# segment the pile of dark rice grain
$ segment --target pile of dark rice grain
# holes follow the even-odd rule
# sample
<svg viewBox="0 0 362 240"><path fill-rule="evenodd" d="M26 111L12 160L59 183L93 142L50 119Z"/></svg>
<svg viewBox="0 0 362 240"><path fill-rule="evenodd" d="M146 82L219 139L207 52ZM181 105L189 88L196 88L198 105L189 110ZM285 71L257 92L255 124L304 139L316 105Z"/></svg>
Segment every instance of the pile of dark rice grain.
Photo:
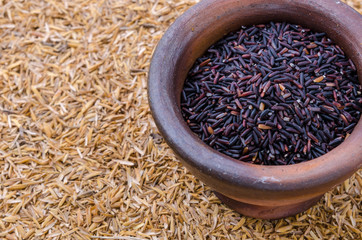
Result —
<svg viewBox="0 0 362 240"><path fill-rule="evenodd" d="M319 157L336 147L347 138L360 118L362 109L361 88L358 82L356 68L352 61L346 57L342 49L323 33L316 33L298 25L269 22L271 23L244 27L239 31L230 33L208 49L202 57L198 58L188 75L182 92L181 101L182 114L191 129L206 143L213 148L231 157L256 164L275 165L293 164Z"/></svg>

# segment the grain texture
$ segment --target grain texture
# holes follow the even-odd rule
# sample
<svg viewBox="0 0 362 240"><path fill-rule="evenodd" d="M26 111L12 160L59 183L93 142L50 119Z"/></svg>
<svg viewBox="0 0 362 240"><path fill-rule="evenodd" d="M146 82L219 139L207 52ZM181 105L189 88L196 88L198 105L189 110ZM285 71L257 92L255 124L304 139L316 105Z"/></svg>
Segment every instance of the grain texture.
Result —
<svg viewBox="0 0 362 240"><path fill-rule="evenodd" d="M191 0L178 1L156 0L95 0L81 1L27 0L0 1L0 239L123 239L128 240L147 239L362 239L362 212L361 208L362 170L325 195L318 205L299 215L281 220L265 221L242 216L222 205L209 188L195 178L180 164L157 131L149 111L146 89L147 73L154 48L169 25L195 2ZM360 0L346 1L361 12L362 6Z"/></svg>

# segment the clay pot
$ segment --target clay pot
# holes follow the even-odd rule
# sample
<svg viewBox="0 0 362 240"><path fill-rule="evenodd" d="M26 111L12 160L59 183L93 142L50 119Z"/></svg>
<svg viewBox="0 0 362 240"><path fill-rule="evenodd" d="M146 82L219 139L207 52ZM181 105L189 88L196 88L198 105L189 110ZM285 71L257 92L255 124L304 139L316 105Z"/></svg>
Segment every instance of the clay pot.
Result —
<svg viewBox="0 0 362 240"><path fill-rule="evenodd" d="M268 166L254 165L236 160L216 151L201 141L189 128L182 117L180 110L180 95L187 74L197 57L201 56L208 47L231 31L239 29L243 25L249 25L274 21L283 21L299 24L316 31L325 32L338 44L353 61L358 69L359 80L362 81L362 16L351 8L339 1L323 0L307 0L301 1L279 0L202 0L179 17L163 36L154 53L149 73L148 91L149 95L149 102L153 116L159 130L168 144L179 157L183 164L197 177L213 189L221 200L235 210L245 215L265 219L275 219L297 214L313 206L322 196L326 192L349 177L362 166L362 118L348 139L327 154L307 162L285 166Z"/></svg>

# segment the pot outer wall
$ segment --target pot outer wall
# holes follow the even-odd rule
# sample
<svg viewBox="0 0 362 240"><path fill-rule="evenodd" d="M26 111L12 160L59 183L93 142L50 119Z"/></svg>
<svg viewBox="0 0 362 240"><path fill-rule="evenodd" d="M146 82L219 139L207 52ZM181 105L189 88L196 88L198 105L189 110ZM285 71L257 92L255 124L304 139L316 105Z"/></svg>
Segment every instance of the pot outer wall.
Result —
<svg viewBox="0 0 362 240"><path fill-rule="evenodd" d="M356 65L360 83L362 74L362 16L342 2L329 0L305 1L272 0L268 1L256 0L252 1L246 0L204 0L191 8L175 21L160 41L152 59L149 75L148 91L151 110L157 126L169 145L179 157L184 165L196 176L218 192L219 198L236 210L247 215L262 218L277 218L298 213L310 207L327 191L349 177L362 166L362 119L357 125L349 138L339 146L323 156L308 162L287 166L261 166L244 163L228 157L207 146L189 129L182 117L180 110L180 95L187 73L195 61L206 49L223 36L231 31L239 29L241 25L249 25L274 21L284 21L301 25L317 31L326 32L346 53Z"/></svg>

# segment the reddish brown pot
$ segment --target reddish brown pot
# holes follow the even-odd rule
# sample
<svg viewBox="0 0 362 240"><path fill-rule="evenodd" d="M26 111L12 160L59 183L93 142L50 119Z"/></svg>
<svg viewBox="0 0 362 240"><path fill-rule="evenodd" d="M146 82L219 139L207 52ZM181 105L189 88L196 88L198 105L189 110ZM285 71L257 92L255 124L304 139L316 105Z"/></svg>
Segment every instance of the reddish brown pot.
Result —
<svg viewBox="0 0 362 240"><path fill-rule="evenodd" d="M307 209L316 203L324 193L349 177L362 166L362 121L361 119L348 139L329 153L308 162L285 166L266 166L254 165L238 161L220 153L205 144L191 131L182 118L180 110L180 93L188 71L197 58L211 45L228 32L239 29L241 25L248 25L272 21L285 21L302 25L318 31L326 32L333 40L339 44L346 53L354 62L358 69L359 80L362 81L362 19L361 15L340 1L322 0L306 0L302 1L280 0L204 0L191 8L176 20L160 41L153 57L150 69L148 86L149 96L149 102L154 119L160 131L169 145L180 158L183 164L196 176L215 190L219 198L228 205L243 214L258 218L272 219L293 215Z"/></svg>

